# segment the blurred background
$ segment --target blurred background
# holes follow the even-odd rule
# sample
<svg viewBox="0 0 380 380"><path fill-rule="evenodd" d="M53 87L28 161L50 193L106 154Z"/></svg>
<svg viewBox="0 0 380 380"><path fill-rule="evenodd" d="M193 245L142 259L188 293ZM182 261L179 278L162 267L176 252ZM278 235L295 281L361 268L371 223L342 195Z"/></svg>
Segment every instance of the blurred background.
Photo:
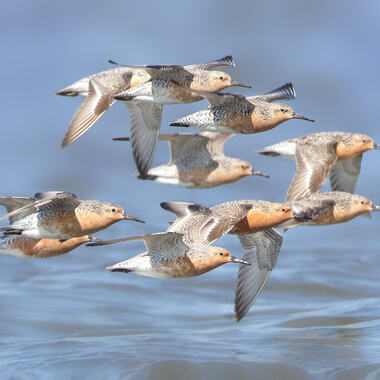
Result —
<svg viewBox="0 0 380 380"><path fill-rule="evenodd" d="M378 110L379 24L380 4L376 1L359 2L333 1L306 2L301 0L275 1L127 1L57 2L21 0L2 4L0 20L2 102L0 115L3 133L0 143L3 161L0 195L32 196L36 191L63 190L76 193L82 199L95 199L119 203L129 212L145 220L147 224L119 223L95 235L105 239L165 230L172 216L159 208L160 201L176 200L192 201L210 205L236 199L259 199L282 201L295 170L294 162L258 155L255 150L286 139L320 131L339 130L369 134L379 145ZM267 286L246 318L237 325L233 319L233 294L238 267L227 265L199 278L165 281L107 272L102 268L143 251L143 243L128 243L102 248L81 247L68 255L45 260L25 260L1 256L0 279L0 368L5 377L34 378L68 377L149 378L254 378L306 378L310 377L357 378L368 374L380 379L378 280L380 214L371 219L358 218L346 224L318 228L300 227L286 233L277 266ZM83 77L110 68L108 58L124 64L189 64L210 61L229 54L234 57L237 67L228 71L234 79L252 85L252 89L233 87L229 91L246 95L261 94L291 81L297 91L297 99L289 103L296 112L315 119L315 124L299 120L289 121L270 131L254 135L237 135L225 145L226 154L244 159L271 178L247 177L235 183L211 189L184 189L138 180L129 143L112 141L112 137L129 136L129 115L123 104L118 102L84 135L67 148L61 149L60 144L70 121L83 99L59 97L53 93ZM380 156L377 151L364 154L357 192L379 203ZM185 105L164 106L161 133L192 132L168 126L172 120L207 107L204 101ZM240 257L244 254L235 237L226 236L218 243ZM167 142L159 142L153 165L167 162L169 158Z"/></svg>

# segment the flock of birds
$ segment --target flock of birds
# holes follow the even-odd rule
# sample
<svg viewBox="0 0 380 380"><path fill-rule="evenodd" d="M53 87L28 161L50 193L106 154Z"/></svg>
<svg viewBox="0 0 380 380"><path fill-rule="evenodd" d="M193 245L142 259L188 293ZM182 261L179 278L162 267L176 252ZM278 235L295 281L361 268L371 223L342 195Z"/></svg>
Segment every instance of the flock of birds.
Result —
<svg viewBox="0 0 380 380"><path fill-rule="evenodd" d="M285 141L267 147L257 152L269 156L280 156L296 161L297 171L291 182L284 203L276 203L263 200L237 200L209 207L200 204L180 202L163 202L160 207L174 214L176 218L167 231L106 241L100 240L90 235L121 220L144 221L127 213L118 204L89 200L80 200L75 194L64 192L41 192L32 197L0 197L0 203L8 212L0 219L9 218L9 226L1 229L0 252L12 256L42 258L63 254L86 242L88 246L98 246L133 240L144 240L146 252L106 268L112 271L161 278L188 277L202 274L229 262L240 264L235 295L235 316L238 321L244 317L260 293L275 265L282 243L282 236L274 227L286 229L300 225L326 225L346 222L357 216L380 208L363 196L353 194L360 170L362 155L366 151L380 148L370 137L359 133L339 132L321 132ZM266 94L250 97L218 92L230 86L250 87L233 80L227 73L215 69L235 66L231 55L218 60L197 65L125 66L121 65L84 78L57 92L57 95L86 97L71 121L62 143L63 147L72 143L88 130L117 99L124 102L130 114L131 136L114 139L131 141L134 159L141 179L154 180L161 183L191 188L208 188L236 181L245 176L266 174L254 170L249 163L236 158L226 157L223 152L223 144L235 134L248 134L266 131L290 119L312 120L296 113L288 106L274 101L295 99L295 90L290 82ZM163 105L194 102L205 98L210 104L209 108L178 119L170 125L177 127L197 127L201 134L173 134L159 135ZM229 251L210 244L227 233L237 235L244 250L243 259L233 257ZM151 168L156 145L160 139L170 143L171 161L167 164ZM318 192L329 176L332 192Z"/></svg>

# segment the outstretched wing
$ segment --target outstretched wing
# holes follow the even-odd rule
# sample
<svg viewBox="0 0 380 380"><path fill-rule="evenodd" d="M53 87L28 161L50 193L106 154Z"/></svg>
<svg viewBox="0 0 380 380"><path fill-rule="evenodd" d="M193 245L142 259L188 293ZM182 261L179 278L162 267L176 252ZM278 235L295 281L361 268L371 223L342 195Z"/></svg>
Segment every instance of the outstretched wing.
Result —
<svg viewBox="0 0 380 380"><path fill-rule="evenodd" d="M19 220L21 214L23 218L28 215L39 211L43 207L54 210L55 209L60 209L69 210L74 209L79 206L80 200L72 195L71 193L59 193L57 195L40 199L34 199L34 201L26 204L25 205L10 212L0 218L0 220L7 218L17 218Z"/></svg>
<svg viewBox="0 0 380 380"><path fill-rule="evenodd" d="M168 231L183 233L185 241L200 244L210 244L230 231L235 227L236 223L245 217L249 210L253 206L242 204L228 209L228 211L223 212L220 207L221 205L210 208L197 204L185 204L181 202L165 202L165 208L173 210L176 208L176 215L182 215L169 227ZM178 207L181 207L181 212L178 211Z"/></svg>
<svg viewBox="0 0 380 380"><path fill-rule="evenodd" d="M354 192L360 171L361 167L362 154L358 155L358 156L348 159L336 162L332 168L329 176L331 185L333 191L340 191L352 193Z"/></svg>
<svg viewBox="0 0 380 380"><path fill-rule="evenodd" d="M287 201L296 200L314 193L320 189L324 183L330 171L337 159L335 148L337 144L337 140L334 139L325 144L307 144L297 145L296 152L296 159L297 171L289 187L286 198Z"/></svg>
<svg viewBox="0 0 380 380"><path fill-rule="evenodd" d="M184 66L185 69L191 72L201 70L211 70L219 67L224 68L235 67L235 64L231 55L229 55L214 61L207 62L207 63L188 65Z"/></svg>
<svg viewBox="0 0 380 380"><path fill-rule="evenodd" d="M113 97L116 93L121 91L121 89L115 92L115 88L102 85L94 78L89 79L88 95L79 108L70 123L61 145L63 147L65 147L73 142L77 139L96 123L96 122L103 114L115 101ZM128 86L132 74L127 75L122 73L120 79L122 83L126 82L125 86Z"/></svg>
<svg viewBox="0 0 380 380"><path fill-rule="evenodd" d="M189 248L183 241L183 234L172 232L160 232L162 233L157 233L142 235L111 240L91 243L86 244L86 246L100 246L113 244L121 242L140 240L144 241L148 254L161 254L165 253L165 255L175 257L179 257L185 255Z"/></svg>
<svg viewBox="0 0 380 380"><path fill-rule="evenodd" d="M241 110L244 108L247 112L252 112L255 106L251 103L243 96L230 93L221 93L208 91L204 91L192 89L190 89L184 86L181 86L182 89L198 95L206 99L210 103L211 107L223 107L221 106L230 107L235 107L237 104Z"/></svg>
<svg viewBox="0 0 380 380"><path fill-rule="evenodd" d="M200 166L204 165L209 162L212 158L210 154L207 149L207 145L209 141L208 138L198 134L169 134L167 135L160 135L158 140L167 140L170 145L170 153L171 157L170 162L175 163L182 162L186 167L186 164L193 164L194 161L199 162Z"/></svg>
<svg viewBox="0 0 380 380"><path fill-rule="evenodd" d="M142 177L146 176L152 164L154 154L158 138L162 116L162 105L156 103L137 101L123 101L130 113L131 133L131 141L134 159L138 170Z"/></svg>
<svg viewBox="0 0 380 380"><path fill-rule="evenodd" d="M204 131L200 134L208 138L207 149L211 155L212 156L224 155L224 146L225 142L235 135L232 133L221 133Z"/></svg>
<svg viewBox="0 0 380 380"><path fill-rule="evenodd" d="M255 301L263 288L268 278L276 263L277 259L282 243L282 235L272 228L267 230L245 235L239 235L238 237L245 252L243 259L251 263L251 265L240 265L238 276L238 281L235 292L235 316L238 322L244 317Z"/></svg>

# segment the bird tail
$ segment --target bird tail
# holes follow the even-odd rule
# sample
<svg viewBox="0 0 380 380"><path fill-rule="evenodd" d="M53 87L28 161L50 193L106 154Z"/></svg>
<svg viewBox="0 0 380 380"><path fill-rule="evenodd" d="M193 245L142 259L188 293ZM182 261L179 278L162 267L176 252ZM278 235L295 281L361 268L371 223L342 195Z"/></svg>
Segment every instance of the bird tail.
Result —
<svg viewBox="0 0 380 380"><path fill-rule="evenodd" d="M0 231L4 233L4 235L8 235L12 234L21 235L23 231L23 229L19 229L10 227L2 227L4 228L0 228Z"/></svg>
<svg viewBox="0 0 380 380"><path fill-rule="evenodd" d="M153 180L157 179L158 176L154 175L142 175L141 174L137 175L138 180L139 179L146 180Z"/></svg>

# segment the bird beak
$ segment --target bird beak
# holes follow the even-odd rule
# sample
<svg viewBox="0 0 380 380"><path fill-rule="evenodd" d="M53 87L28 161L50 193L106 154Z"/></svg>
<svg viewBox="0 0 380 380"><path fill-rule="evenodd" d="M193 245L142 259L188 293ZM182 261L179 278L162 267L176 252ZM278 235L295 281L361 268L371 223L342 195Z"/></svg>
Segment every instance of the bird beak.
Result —
<svg viewBox="0 0 380 380"><path fill-rule="evenodd" d="M232 85L230 86L238 86L247 88L251 88L251 86L243 84L242 83L237 81L231 80L230 84Z"/></svg>
<svg viewBox="0 0 380 380"><path fill-rule="evenodd" d="M380 145L373 143L373 149L375 149L380 150Z"/></svg>
<svg viewBox="0 0 380 380"><path fill-rule="evenodd" d="M251 175L254 176L252 175L262 176L266 178L269 178L269 175L266 175L266 174L259 171L252 170Z"/></svg>
<svg viewBox="0 0 380 380"><path fill-rule="evenodd" d="M372 211L380 211L380 205L373 205L372 207Z"/></svg>
<svg viewBox="0 0 380 380"><path fill-rule="evenodd" d="M103 240L90 235L89 236L89 242L102 242Z"/></svg>
<svg viewBox="0 0 380 380"><path fill-rule="evenodd" d="M293 113L293 118L298 119L306 120L311 122L315 122L315 120L308 118L302 115L296 114L298 113Z"/></svg>
<svg viewBox="0 0 380 380"><path fill-rule="evenodd" d="M252 264L246 261L233 256L231 256L231 260L230 261L234 263L237 263L246 265L250 265Z"/></svg>
<svg viewBox="0 0 380 380"><path fill-rule="evenodd" d="M136 217L125 212L124 211L123 217L124 215L124 220L131 220L136 221L141 223L145 223L146 222Z"/></svg>

